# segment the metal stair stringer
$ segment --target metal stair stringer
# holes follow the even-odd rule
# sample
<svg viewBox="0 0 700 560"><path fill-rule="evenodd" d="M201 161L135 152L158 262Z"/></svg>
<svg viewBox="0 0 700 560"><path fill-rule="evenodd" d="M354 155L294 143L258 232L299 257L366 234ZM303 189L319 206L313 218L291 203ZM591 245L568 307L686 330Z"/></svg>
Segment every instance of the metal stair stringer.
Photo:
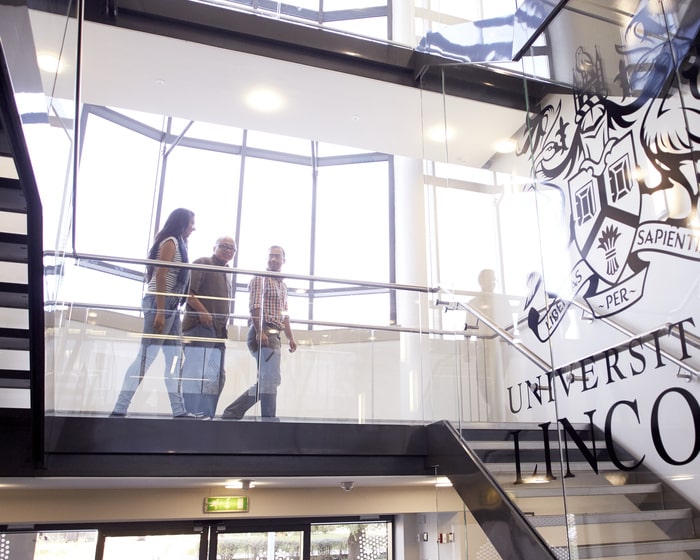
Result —
<svg viewBox="0 0 700 560"><path fill-rule="evenodd" d="M44 463L44 396L45 350L43 275L43 229L42 206L15 98L10 71L2 44L0 44L0 211L2 227L0 231L0 266L2 270L0 277L0 352L3 358L0 368L0 391L7 391L6 403L18 402L13 393L28 391L28 401L32 438L32 457L36 466Z"/></svg>
<svg viewBox="0 0 700 560"><path fill-rule="evenodd" d="M449 422L443 421L426 426L428 451L425 465L435 468L437 473L448 478L463 501L503 560L528 560L535 558L544 560L557 558L544 540L502 489L494 477L488 472L474 452L466 446L459 434Z"/></svg>

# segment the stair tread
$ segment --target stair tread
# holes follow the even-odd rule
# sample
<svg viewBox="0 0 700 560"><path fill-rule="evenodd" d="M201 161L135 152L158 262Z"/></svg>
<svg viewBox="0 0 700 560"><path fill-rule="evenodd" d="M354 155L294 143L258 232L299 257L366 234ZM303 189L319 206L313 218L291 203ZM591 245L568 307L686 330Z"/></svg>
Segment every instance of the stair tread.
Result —
<svg viewBox="0 0 700 560"><path fill-rule="evenodd" d="M31 380L28 378L24 379L18 378L6 378L0 377L0 389L31 389Z"/></svg>
<svg viewBox="0 0 700 560"><path fill-rule="evenodd" d="M15 293L28 293L28 287L26 283L4 282L0 281L0 291L10 292Z"/></svg>
<svg viewBox="0 0 700 560"><path fill-rule="evenodd" d="M14 233L0 232L0 261L25 263L28 262L28 239L27 235Z"/></svg>
<svg viewBox="0 0 700 560"><path fill-rule="evenodd" d="M11 328L0 328L0 349L7 350L12 350L29 351L29 329Z"/></svg>
<svg viewBox="0 0 700 560"><path fill-rule="evenodd" d="M19 179L15 178L8 177L4 177L0 176L0 188L13 189L21 190L21 185Z"/></svg>
<svg viewBox="0 0 700 560"><path fill-rule="evenodd" d="M474 450L514 450L514 441L488 441L486 440L472 441L467 440L469 447ZM525 450L542 449L543 445L541 441L520 441L518 445L520 450ZM555 440L550 440L550 449L559 449L559 442ZM576 444L570 441L567 444L570 451L577 450ZM583 440L583 443L590 449L592 449L591 440ZM598 442L602 448L604 451L604 443Z"/></svg>
<svg viewBox="0 0 700 560"><path fill-rule="evenodd" d="M27 203L23 192L20 187L20 181L15 179L0 177L0 210L7 212L18 213L27 213Z"/></svg>
<svg viewBox="0 0 700 560"><path fill-rule="evenodd" d="M30 374L29 370L7 369L0 369L0 378L29 378Z"/></svg>
<svg viewBox="0 0 700 560"><path fill-rule="evenodd" d="M28 307L28 285L24 283L0 282L0 308L27 309Z"/></svg>
<svg viewBox="0 0 700 560"><path fill-rule="evenodd" d="M0 243L26 244L28 240L28 236L26 234L5 232L0 231Z"/></svg>
<svg viewBox="0 0 700 560"><path fill-rule="evenodd" d="M654 521L677 519L685 519L693 517L691 508L682 508L680 509L658 510L611 513L593 513L573 514L575 525L591 525L596 524L619 523ZM562 514L555 514L551 515L541 515L527 516L533 526L538 527L545 527L559 525L566 525L566 515Z"/></svg>
<svg viewBox="0 0 700 560"><path fill-rule="evenodd" d="M587 486L575 486L567 485L566 490L567 496L619 495L632 494L642 494L657 493L661 491L661 483L648 483L646 484L630 484L618 486L595 485ZM547 487L543 484L531 484L526 488L519 486L504 486L503 490L517 498L562 496L562 489L560 486L554 487Z"/></svg>
<svg viewBox="0 0 700 560"><path fill-rule="evenodd" d="M516 471L516 466L514 462L510 461L511 462L485 463L487 470L493 474L514 474ZM542 462L522 461L520 462L522 476L525 477L527 473L532 473L536 467L538 472L542 472L544 465ZM580 472L593 472L589 463L582 461L570 461L568 465L570 470L577 474ZM619 472L619 470L611 461L598 461L597 464L599 473L611 471L612 472Z"/></svg>
<svg viewBox="0 0 700 560"><path fill-rule="evenodd" d="M595 544L581 545L577 546L578 558L583 559L641 554L653 554L688 551L693 550L700 550L700 539L677 539L673 540L660 540L639 542Z"/></svg>

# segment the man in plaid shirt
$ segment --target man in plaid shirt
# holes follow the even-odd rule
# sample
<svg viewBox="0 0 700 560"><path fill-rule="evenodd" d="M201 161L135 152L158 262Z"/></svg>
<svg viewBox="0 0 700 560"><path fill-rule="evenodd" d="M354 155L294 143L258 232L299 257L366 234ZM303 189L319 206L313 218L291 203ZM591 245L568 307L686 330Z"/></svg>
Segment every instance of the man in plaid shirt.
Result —
<svg viewBox="0 0 700 560"><path fill-rule="evenodd" d="M297 346L291 329L287 309L287 288L282 278L255 276L249 284L249 303L250 313L247 345L257 364L257 382L242 394L223 411L222 418L241 419L249 409L259 400L261 404L261 415L263 419L276 420L276 405L277 389L281 382L280 366L281 362L281 342L280 333L284 331L291 352L296 351ZM267 271L280 272L285 260L285 252L281 246L273 246L269 248Z"/></svg>

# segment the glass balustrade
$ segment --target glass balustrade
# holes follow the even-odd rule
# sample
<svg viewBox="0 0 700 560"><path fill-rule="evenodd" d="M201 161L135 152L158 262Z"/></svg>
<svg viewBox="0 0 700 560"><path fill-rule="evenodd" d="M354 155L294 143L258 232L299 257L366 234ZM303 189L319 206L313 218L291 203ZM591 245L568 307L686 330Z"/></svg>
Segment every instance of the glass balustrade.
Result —
<svg viewBox="0 0 700 560"><path fill-rule="evenodd" d="M465 440L554 551L572 558L635 557L646 554L679 559L697 548L692 519L700 497L689 486L697 474L698 375L695 282L687 274L695 265L697 184L695 166L698 77L694 41L698 31L697 7L691 2L642 2L626 8L571 1L556 12L531 48L548 43L551 80L532 81L525 61L518 73L523 96L512 121L506 111L489 126L476 126L481 144L504 146L480 160L469 150L463 124L479 122L480 115L469 103L457 103L449 93L474 74L475 64L439 64L425 71L426 92L422 107L424 130L437 131L435 145L426 142L425 153L440 153L443 163L429 166L426 181L433 194L437 234L454 240L455 211L466 214L459 239L473 241L461 253L494 270L499 284L512 294L513 321L495 341L526 349L542 367L519 367L526 359L521 353L497 356L508 404L501 426L457 424ZM493 227L484 230L484 218L471 222L466 205L488 208ZM432 99L427 83L443 83L443 99ZM451 269L446 265L438 271L440 286L449 286ZM489 264L482 248L491 244L498 247ZM494 347L481 349L479 356L494 356ZM482 308L496 307L496 294ZM464 203L454 211L457 195Z"/></svg>
<svg viewBox="0 0 700 560"><path fill-rule="evenodd" d="M423 287L354 282L323 278L324 294L313 299L308 292L290 293L290 322L298 350L281 354L282 382L279 389L278 410L280 418L297 421L370 423L383 422L428 422L445 419L457 422L503 422L514 413L507 408L520 406L521 392L508 389L506 372L512 367L534 379L541 374L541 359L523 350L512 323L495 332L469 312L467 302L458 306L454 295ZM47 302L50 382L47 392L52 415L107 415L112 412L124 377L144 341L163 341L163 347L175 346L176 358L172 361L179 393L210 393L205 370L217 370L223 354L225 377L215 414L220 417L226 406L257 381L257 362L245 342L248 335L247 287L253 271L226 270L235 279L238 292L227 302L237 311L226 317L228 337L145 335L142 308L124 304L123 292L135 294L144 284L115 274L113 269L94 270L94 258L79 259L48 257L63 274L53 302ZM158 350L129 409L130 416L171 417L172 413L166 388L165 353ZM382 298L403 302L396 310L396 323L357 324L353 298L381 302ZM351 304L336 307L333 321L302 319L314 314L316 302L336 297ZM431 322L449 315L456 327L449 329L430 327ZM92 292L78 288L88 279L101 289ZM218 270L216 266L194 265L195 270ZM308 279L293 275L285 281L290 284ZM286 335L282 334L282 349L287 348ZM257 408L247 418L261 416ZM116 287L132 284L128 291Z"/></svg>

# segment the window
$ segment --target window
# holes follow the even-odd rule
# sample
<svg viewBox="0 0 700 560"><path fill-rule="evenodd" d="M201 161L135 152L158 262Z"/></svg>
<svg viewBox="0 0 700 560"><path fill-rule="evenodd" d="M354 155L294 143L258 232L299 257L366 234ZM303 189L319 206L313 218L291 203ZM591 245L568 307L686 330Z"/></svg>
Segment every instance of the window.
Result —
<svg viewBox="0 0 700 560"><path fill-rule="evenodd" d="M237 238L239 249L233 264L239 269L264 270L270 245L283 245L288 258L283 271L291 275L315 275L327 278L388 283L393 276L391 253L393 214L391 156L297 138L145 114L88 106L77 195L76 251L102 257L72 268L64 280L63 299L125 308L139 306L142 264L110 265L109 257L144 260L155 233L172 210L181 206L195 211L195 231L188 240L190 261L211 254L215 240L223 234ZM366 323L358 313L359 301L347 292L348 285L333 282L313 283L307 280L288 278L290 317L313 320L316 309L324 319L338 321L343 317ZM372 324L390 324L390 292L352 284L353 295L370 299ZM250 278L238 275L234 314L240 317L247 315L247 286ZM323 302L314 307L316 296L322 296Z"/></svg>

